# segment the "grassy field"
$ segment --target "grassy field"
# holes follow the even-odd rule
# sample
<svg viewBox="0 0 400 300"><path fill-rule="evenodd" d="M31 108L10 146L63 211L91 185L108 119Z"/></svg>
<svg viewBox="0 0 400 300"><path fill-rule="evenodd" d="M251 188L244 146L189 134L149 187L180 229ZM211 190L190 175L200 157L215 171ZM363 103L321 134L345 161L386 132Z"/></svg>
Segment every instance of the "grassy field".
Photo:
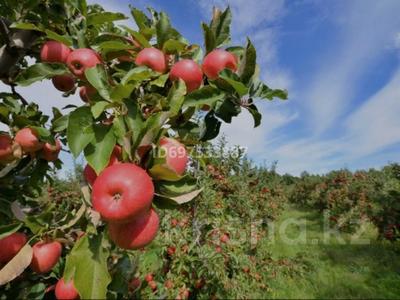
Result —
<svg viewBox="0 0 400 300"><path fill-rule="evenodd" d="M282 261L290 265L292 271L286 272L279 272L268 284L271 289L272 298L400 298L400 251L389 243L376 240L376 233L373 227L367 224L363 233L359 236L341 233L340 237L345 244L338 241L337 237L331 236L324 239L323 218L318 212L290 207L283 214L274 228L287 228L281 232L277 231L270 236L267 247L271 250L273 259ZM302 239L288 244L285 240L285 236L291 239L299 236L300 226L287 221L290 220L302 221L306 234ZM370 239L369 244L362 244L362 239Z"/></svg>

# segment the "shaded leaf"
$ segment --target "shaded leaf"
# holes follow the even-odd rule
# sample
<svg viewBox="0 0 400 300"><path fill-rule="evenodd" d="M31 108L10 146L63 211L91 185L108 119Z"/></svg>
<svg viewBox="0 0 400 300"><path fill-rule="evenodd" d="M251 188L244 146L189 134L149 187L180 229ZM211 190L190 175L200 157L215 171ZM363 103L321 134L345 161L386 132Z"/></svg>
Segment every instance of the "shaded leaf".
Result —
<svg viewBox="0 0 400 300"><path fill-rule="evenodd" d="M100 125L95 125L94 128L94 139L85 147L84 151L85 157L89 164L96 172L98 174L108 165L110 158L111 154L116 143L116 139L113 132L112 127L108 126Z"/></svg>
<svg viewBox="0 0 400 300"><path fill-rule="evenodd" d="M30 245L26 244L18 253L18 254L14 256L12 260L7 263L0 271L0 286L5 284L11 281L20 275L30 264L32 259L33 251Z"/></svg>
<svg viewBox="0 0 400 300"><path fill-rule="evenodd" d="M45 79L51 78L57 75L61 75L65 74L69 72L66 66L62 64L37 63L23 70L22 70L20 74L16 77L15 83L21 86L28 86L35 82Z"/></svg>
<svg viewBox="0 0 400 300"><path fill-rule="evenodd" d="M242 82L246 84L250 81L256 69L256 51L253 45L249 39L247 39L247 45L239 68L238 73Z"/></svg>
<svg viewBox="0 0 400 300"><path fill-rule="evenodd" d="M102 235L90 236L87 234L79 239L67 257L64 274L64 279L68 281L73 278L74 284L79 293L81 299L107 299L107 286L112 281L107 267L107 259L109 254L105 246L103 245L104 239Z"/></svg>
<svg viewBox="0 0 400 300"><path fill-rule="evenodd" d="M94 138L94 134L92 126L93 124L93 120L91 110L89 107L81 107L70 113L68 120L67 135L68 145L73 155L77 157L83 150Z"/></svg>
<svg viewBox="0 0 400 300"><path fill-rule="evenodd" d="M100 12L98 13L94 13L87 16L87 24L88 26L93 25L97 25L111 22L119 20L124 20L128 18L123 14L122 13L104 12Z"/></svg>
<svg viewBox="0 0 400 300"><path fill-rule="evenodd" d="M218 136L221 125L221 122L216 118L215 117L213 112L211 110L205 117L204 121L201 126L200 139L201 141L205 141L213 139Z"/></svg>

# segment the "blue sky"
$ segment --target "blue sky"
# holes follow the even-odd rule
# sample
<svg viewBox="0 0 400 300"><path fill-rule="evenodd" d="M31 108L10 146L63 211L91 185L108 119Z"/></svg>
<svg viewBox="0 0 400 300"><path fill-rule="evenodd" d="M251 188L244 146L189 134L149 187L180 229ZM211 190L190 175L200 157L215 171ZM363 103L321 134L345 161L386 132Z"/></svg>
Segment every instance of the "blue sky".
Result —
<svg viewBox="0 0 400 300"><path fill-rule="evenodd" d="M288 89L290 100L285 102L279 101L259 103L263 115L263 125L253 130L251 117L245 112L223 129L230 143L247 147L249 155L255 162L268 164L277 159L279 173L288 172L297 175L304 170L317 173L323 173L346 166L351 169L379 167L390 161L400 161L400 68L399 61L400 39L400 0L319 0L214 0L181 0L119 1L101 0L96 2L102 4L107 10L124 12L129 16L128 3L143 9L147 4L170 14L173 25L193 43L202 43L201 20L209 21L213 4L222 7L230 4L233 14L233 39L235 43L243 43L247 35L254 42L258 51L258 61L262 69L262 77L270 87ZM80 103L78 99L63 99L52 90L51 83L42 83L43 88L39 92L29 88L21 91L40 98L41 106L49 110L54 103L62 107L68 102ZM63 154L66 165L71 166L71 159Z"/></svg>

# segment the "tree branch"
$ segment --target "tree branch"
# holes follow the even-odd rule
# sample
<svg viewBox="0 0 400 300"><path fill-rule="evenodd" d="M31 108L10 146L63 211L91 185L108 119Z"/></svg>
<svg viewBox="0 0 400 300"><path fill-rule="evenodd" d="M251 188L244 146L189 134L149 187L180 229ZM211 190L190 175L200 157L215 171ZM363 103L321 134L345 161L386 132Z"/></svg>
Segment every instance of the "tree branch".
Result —
<svg viewBox="0 0 400 300"><path fill-rule="evenodd" d="M17 96L25 106L29 105L29 104L25 98L15 90L15 86L14 84L10 84L11 89L13 94Z"/></svg>
<svg viewBox="0 0 400 300"><path fill-rule="evenodd" d="M17 71L16 66L26 54L27 50L31 48L33 44L41 34L41 33L32 30L28 30L14 29L9 27L10 22L1 17L0 28L0 34L7 34L8 43L4 44L0 49L0 79L6 82L10 82L10 80Z"/></svg>

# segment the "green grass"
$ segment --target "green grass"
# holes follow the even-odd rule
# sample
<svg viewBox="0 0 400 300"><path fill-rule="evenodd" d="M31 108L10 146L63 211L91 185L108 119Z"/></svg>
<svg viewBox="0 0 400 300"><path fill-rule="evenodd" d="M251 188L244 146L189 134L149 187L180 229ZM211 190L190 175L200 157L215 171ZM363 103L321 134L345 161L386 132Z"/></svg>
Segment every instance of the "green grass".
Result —
<svg viewBox="0 0 400 300"><path fill-rule="evenodd" d="M367 224L363 233L359 238L350 234L340 234L340 238L344 239L345 244L339 243L337 239L332 236L324 241L323 218L318 212L290 207L292 208L287 209L275 225L275 232L265 246L268 247L275 261L287 260L292 271L276 272L277 275L268 282L273 298L365 298L400 298L400 250L390 243L376 240L376 233L373 227ZM280 226L284 225L289 220L304 220L306 231L305 239L289 244L285 240L284 235L292 238L299 235L300 227L292 223L286 227L285 234L279 233ZM370 239L370 244L355 244L354 241L360 241L360 237Z"/></svg>

